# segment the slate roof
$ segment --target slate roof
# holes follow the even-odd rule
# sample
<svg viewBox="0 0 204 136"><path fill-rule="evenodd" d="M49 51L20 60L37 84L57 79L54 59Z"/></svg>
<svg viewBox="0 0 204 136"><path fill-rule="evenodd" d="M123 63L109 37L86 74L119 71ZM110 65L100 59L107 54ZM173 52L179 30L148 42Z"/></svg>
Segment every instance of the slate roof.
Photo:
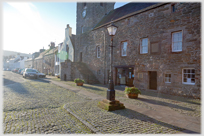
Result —
<svg viewBox="0 0 204 136"><path fill-rule="evenodd" d="M40 53L40 55L36 58L34 59L39 59L43 58L44 54L48 52L50 49L46 50L44 52Z"/></svg>
<svg viewBox="0 0 204 136"><path fill-rule="evenodd" d="M47 51L45 55L49 55L54 53L54 52L58 50L58 46L56 48L55 46L52 50L51 48L48 52Z"/></svg>
<svg viewBox="0 0 204 136"><path fill-rule="evenodd" d="M163 4L161 3L138 3L132 2L130 3L129 3L119 8L115 9L111 11L101 19L98 23L98 24L95 25L93 29L95 29L108 23L111 22L112 19L113 23L115 19L116 20L121 18L130 14L141 10L154 5L157 4Z"/></svg>

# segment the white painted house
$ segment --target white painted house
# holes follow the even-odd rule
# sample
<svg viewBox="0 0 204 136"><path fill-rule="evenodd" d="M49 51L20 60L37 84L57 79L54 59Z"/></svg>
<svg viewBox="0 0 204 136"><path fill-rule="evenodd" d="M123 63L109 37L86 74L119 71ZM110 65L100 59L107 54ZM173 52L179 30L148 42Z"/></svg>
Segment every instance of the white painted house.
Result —
<svg viewBox="0 0 204 136"><path fill-rule="evenodd" d="M58 53L55 54L55 73L56 77L58 74L60 77L61 73L61 62L66 62L64 61L68 59L73 62L74 60L74 44L73 46L75 35L72 34L72 29L69 25L69 23L65 29L65 38L63 42L59 44L58 45Z"/></svg>

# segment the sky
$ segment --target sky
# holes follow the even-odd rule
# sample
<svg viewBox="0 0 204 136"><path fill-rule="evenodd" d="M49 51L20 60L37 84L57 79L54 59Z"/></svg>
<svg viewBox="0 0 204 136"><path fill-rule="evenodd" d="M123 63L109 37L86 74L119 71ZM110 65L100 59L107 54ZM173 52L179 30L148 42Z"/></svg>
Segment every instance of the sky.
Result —
<svg viewBox="0 0 204 136"><path fill-rule="evenodd" d="M24 53L32 53L37 52L41 49L48 49L49 42L55 42L56 46L64 40L65 34L65 28L68 23L72 29L72 34L76 34L76 2L21 2L3 2L2 18L3 26L3 50L14 51ZM129 2L116 2L114 9L124 5Z"/></svg>

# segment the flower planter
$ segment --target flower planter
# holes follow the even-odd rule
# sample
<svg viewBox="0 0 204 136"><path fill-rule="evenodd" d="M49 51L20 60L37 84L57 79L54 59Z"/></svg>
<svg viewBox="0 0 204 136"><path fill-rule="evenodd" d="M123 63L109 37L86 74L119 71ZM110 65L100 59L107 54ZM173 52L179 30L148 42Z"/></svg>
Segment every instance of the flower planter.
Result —
<svg viewBox="0 0 204 136"><path fill-rule="evenodd" d="M77 86L83 86L83 82L81 83L76 83Z"/></svg>
<svg viewBox="0 0 204 136"><path fill-rule="evenodd" d="M135 99L138 98L138 94L132 93L130 93L125 95L129 98Z"/></svg>

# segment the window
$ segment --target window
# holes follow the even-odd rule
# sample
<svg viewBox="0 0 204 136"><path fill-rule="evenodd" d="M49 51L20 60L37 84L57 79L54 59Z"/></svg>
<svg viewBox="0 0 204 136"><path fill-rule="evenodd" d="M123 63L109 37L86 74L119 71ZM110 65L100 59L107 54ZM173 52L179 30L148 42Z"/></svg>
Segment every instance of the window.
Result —
<svg viewBox="0 0 204 136"><path fill-rule="evenodd" d="M97 73L99 75L101 75L101 70L98 70Z"/></svg>
<svg viewBox="0 0 204 136"><path fill-rule="evenodd" d="M83 3L84 8L86 5L86 3Z"/></svg>
<svg viewBox="0 0 204 136"><path fill-rule="evenodd" d="M171 4L171 10L173 14L175 11L175 4L173 4L172 6Z"/></svg>
<svg viewBox="0 0 204 136"><path fill-rule="evenodd" d="M103 3L99 3L101 4L99 5L103 7Z"/></svg>
<svg viewBox="0 0 204 136"><path fill-rule="evenodd" d="M172 52L177 52L182 51L182 32L181 31L179 32L174 32L172 35Z"/></svg>
<svg viewBox="0 0 204 136"><path fill-rule="evenodd" d="M190 84L194 85L195 83L195 69L189 68L185 68L187 69L183 69L183 84Z"/></svg>
<svg viewBox="0 0 204 136"><path fill-rule="evenodd" d="M100 46L97 46L97 58L100 58Z"/></svg>
<svg viewBox="0 0 204 136"><path fill-rule="evenodd" d="M145 38L141 40L140 53L143 54L148 53L148 38Z"/></svg>
<svg viewBox="0 0 204 136"><path fill-rule="evenodd" d="M171 74L165 74L165 83L171 83Z"/></svg>
<svg viewBox="0 0 204 136"><path fill-rule="evenodd" d="M127 56L127 42L122 42L121 49L121 56Z"/></svg>

